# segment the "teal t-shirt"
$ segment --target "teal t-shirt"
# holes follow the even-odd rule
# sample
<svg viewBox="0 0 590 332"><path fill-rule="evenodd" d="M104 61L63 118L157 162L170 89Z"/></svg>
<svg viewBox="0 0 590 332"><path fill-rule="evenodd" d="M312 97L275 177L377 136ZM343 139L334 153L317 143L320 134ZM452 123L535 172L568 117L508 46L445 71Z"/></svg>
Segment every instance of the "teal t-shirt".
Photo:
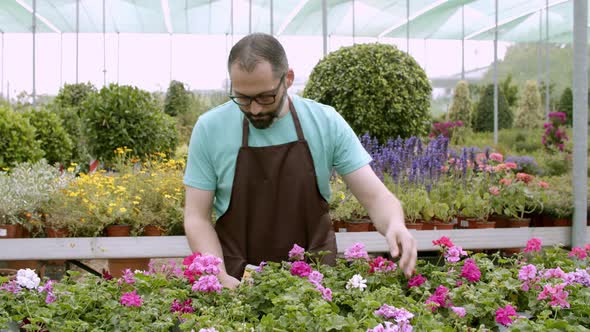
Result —
<svg viewBox="0 0 590 332"><path fill-rule="evenodd" d="M222 216L229 206L238 152L242 142L242 123L244 116L235 103L230 101L211 110L200 116L193 130L189 146L188 157L184 178L184 185L208 191L215 191L214 207L217 218ZM342 175L348 174L370 163L372 159L360 142L356 134L338 112L334 108L295 95L291 97L301 123L304 135L309 145L314 163L319 190L324 198L329 202L331 193L329 180L333 170ZM249 132L249 146L257 147L275 145L296 141L297 136L292 116L290 112L266 129L256 129L250 123Z"/></svg>

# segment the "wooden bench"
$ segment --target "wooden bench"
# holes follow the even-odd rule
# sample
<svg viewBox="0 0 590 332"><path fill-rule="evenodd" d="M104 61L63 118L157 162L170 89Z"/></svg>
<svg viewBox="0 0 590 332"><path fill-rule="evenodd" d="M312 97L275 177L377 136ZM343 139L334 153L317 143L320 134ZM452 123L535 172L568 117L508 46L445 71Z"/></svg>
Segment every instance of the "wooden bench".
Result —
<svg viewBox="0 0 590 332"><path fill-rule="evenodd" d="M182 236L164 236L160 237L107 237L85 238L41 238L19 239L0 239L0 260L69 260L92 259L141 258L153 258L184 257L191 254L186 237ZM418 251L435 251L439 248L432 245L432 241L444 236L448 237L457 245L467 249L495 249L521 247L525 247L528 240L533 237L542 239L543 246L561 245L568 247L571 243L571 227L543 227L539 228L515 228L419 231L410 230L417 240ZM389 252L387 244L383 236L376 232L369 232L351 233L341 232L336 233L338 252L341 253L355 243L360 242L364 244L368 252L375 253ZM590 234L590 227L587 227L587 234Z"/></svg>

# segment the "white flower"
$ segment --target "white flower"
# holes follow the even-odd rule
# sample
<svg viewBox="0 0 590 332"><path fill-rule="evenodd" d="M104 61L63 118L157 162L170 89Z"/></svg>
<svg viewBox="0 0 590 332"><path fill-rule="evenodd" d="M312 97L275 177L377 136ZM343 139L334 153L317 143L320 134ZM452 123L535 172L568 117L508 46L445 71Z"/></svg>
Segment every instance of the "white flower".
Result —
<svg viewBox="0 0 590 332"><path fill-rule="evenodd" d="M359 274L355 274L347 283L346 285L346 289L355 288L359 288L362 292L367 286L366 284L367 280L362 278L363 277Z"/></svg>
<svg viewBox="0 0 590 332"><path fill-rule="evenodd" d="M20 269L17 273L16 281L21 287L25 287L29 289L33 289L38 287L40 283L40 279L34 270L28 268L26 269Z"/></svg>

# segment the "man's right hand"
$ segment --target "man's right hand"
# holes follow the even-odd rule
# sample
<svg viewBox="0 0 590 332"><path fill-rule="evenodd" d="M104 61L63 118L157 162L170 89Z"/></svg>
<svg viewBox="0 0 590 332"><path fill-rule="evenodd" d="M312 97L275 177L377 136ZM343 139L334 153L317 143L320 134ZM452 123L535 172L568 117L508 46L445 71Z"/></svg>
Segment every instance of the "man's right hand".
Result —
<svg viewBox="0 0 590 332"><path fill-rule="evenodd" d="M225 288L234 289L239 286L240 282L239 280L228 274L223 272L221 272L218 276L218 278L220 282Z"/></svg>

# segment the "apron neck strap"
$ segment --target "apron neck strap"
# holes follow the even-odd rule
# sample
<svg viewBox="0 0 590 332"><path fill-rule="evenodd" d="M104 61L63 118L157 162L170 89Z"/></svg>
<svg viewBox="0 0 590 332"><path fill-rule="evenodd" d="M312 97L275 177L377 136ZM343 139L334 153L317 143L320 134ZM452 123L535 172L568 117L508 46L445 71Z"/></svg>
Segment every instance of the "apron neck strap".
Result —
<svg viewBox="0 0 590 332"><path fill-rule="evenodd" d="M288 98L290 112L291 112L297 135L299 141L303 141L304 137L302 129L297 113L293 104L291 98ZM249 126L249 122L245 115L243 118L243 128L242 143L242 147L248 147Z"/></svg>

